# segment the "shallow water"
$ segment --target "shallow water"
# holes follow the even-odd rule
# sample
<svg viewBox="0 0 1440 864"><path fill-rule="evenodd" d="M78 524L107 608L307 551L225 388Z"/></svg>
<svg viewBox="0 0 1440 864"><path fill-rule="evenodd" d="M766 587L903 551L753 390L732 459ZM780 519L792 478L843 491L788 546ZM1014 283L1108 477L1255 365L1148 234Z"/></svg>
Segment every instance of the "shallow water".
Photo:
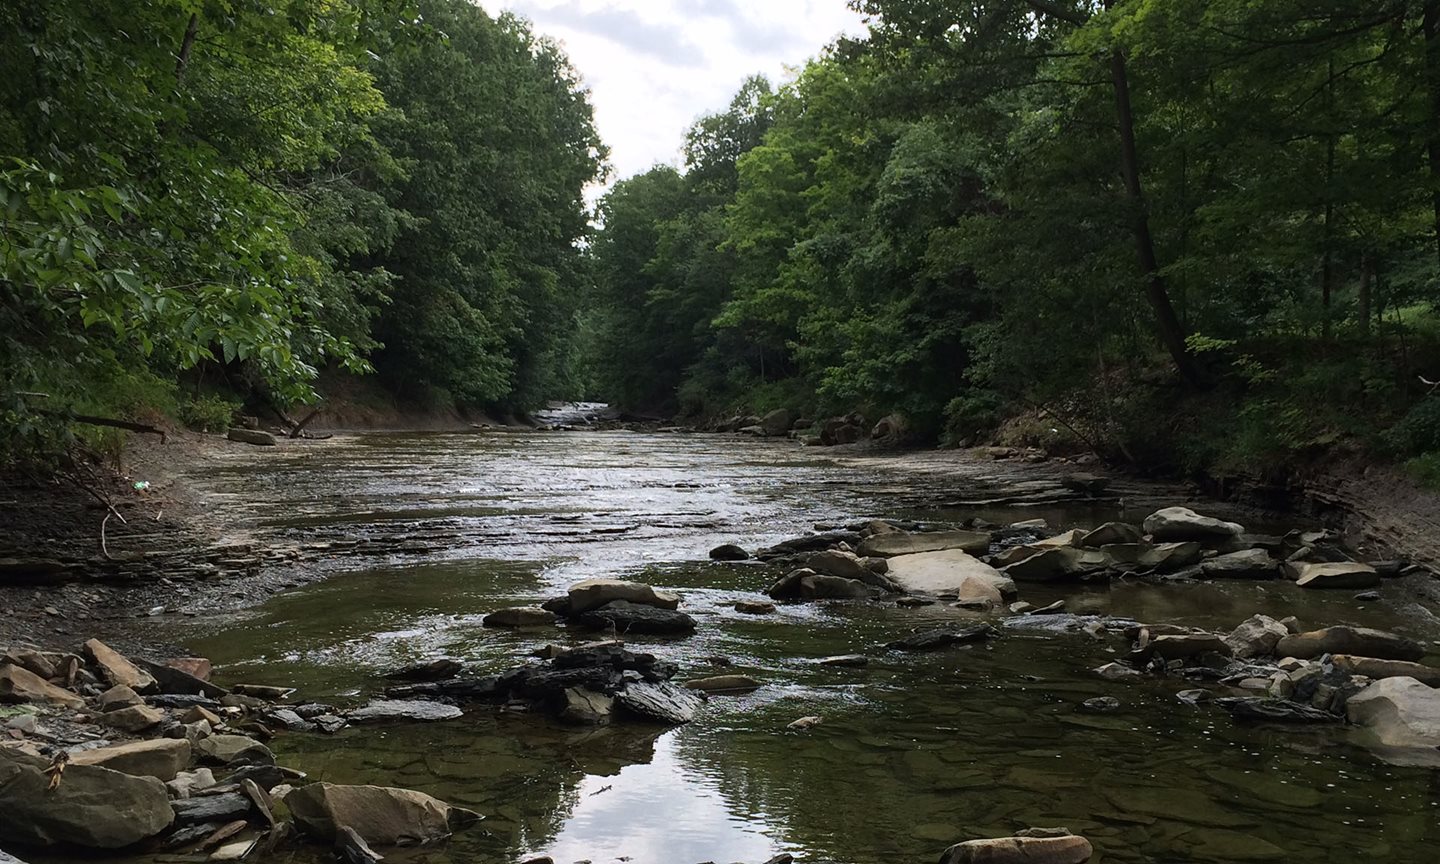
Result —
<svg viewBox="0 0 1440 864"><path fill-rule="evenodd" d="M681 664L684 676L708 675L716 655L766 683L750 696L713 698L696 722L675 730L630 726L577 730L479 705L452 723L353 728L331 738L285 734L272 743L282 760L320 779L413 787L485 814L483 823L437 848L386 853L393 862L517 862L546 853L556 860L656 864L765 860L779 852L849 864L934 860L948 844L1034 825L1063 825L1092 838L1101 861L1430 860L1440 835L1440 772L1382 765L1343 729L1239 726L1217 709L1182 705L1173 693L1194 685L1177 679L1112 684L1088 672L1126 648L1121 638L1009 628L990 644L917 655L890 653L877 647L916 628L969 615L943 606L910 610L875 604L795 604L763 618L737 614L727 604L757 596L776 574L763 566L705 562L707 549L730 540L754 549L824 522L879 516L954 520L976 514L938 509L933 502L981 495L982 480L856 470L777 442L740 442L715 437L579 433L558 435L366 435L276 453L236 450L230 465L200 479L219 496L252 508L266 537L304 544L367 536L411 538L427 551L381 558L357 570L356 558L336 558L333 579L283 594L247 614L170 623L171 635L218 664L217 680L295 685L306 699L352 703L380 689L384 670L442 654L498 671L544 641L584 641L555 628L510 634L480 627L485 612L554 595L580 577L620 574L678 590L701 625L693 638L630 642ZM1063 596L1072 611L1228 628L1254 612L1298 616L1304 624L1367 623L1436 638L1383 602L1360 607L1345 593L1303 592L1289 584L1115 585L1098 590L1021 589L1037 606ZM990 519L1046 516L1057 529L1096 523L1123 513L1120 509L988 510ZM817 658L856 651L872 656L865 669L820 667ZM1123 708L1114 714L1084 714L1078 703L1100 694L1117 696ZM785 725L805 715L823 715L823 725L802 734Z"/></svg>

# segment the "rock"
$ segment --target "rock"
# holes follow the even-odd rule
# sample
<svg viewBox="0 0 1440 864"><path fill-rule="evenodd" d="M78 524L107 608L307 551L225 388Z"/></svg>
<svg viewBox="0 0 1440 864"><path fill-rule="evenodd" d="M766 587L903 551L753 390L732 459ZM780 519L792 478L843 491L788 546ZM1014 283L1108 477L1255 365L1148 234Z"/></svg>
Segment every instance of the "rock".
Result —
<svg viewBox="0 0 1440 864"><path fill-rule="evenodd" d="M1300 587L1322 589L1356 589L1373 587L1380 584L1381 578L1375 569L1369 565L1357 562L1329 563L1312 563L1297 562L1286 564L1286 573Z"/></svg>
<svg viewBox="0 0 1440 864"><path fill-rule="evenodd" d="M438 681L452 678L460 674L463 670L463 664L456 660L448 658L440 658L435 660L407 667L387 673L384 677L397 680L420 681Z"/></svg>
<svg viewBox="0 0 1440 864"><path fill-rule="evenodd" d="M448 720L460 717L463 713L459 707L443 703L419 700L376 700L361 708L349 712L344 716L353 723L402 720L416 722L430 722Z"/></svg>
<svg viewBox="0 0 1440 864"><path fill-rule="evenodd" d="M232 688L232 696L236 695L266 702L283 701L295 692L295 688L271 685L251 684L236 684ZM255 704L254 707L264 707L263 704Z"/></svg>
<svg viewBox="0 0 1440 864"><path fill-rule="evenodd" d="M74 693L54 685L25 668L13 665L0 666L0 703L27 703L59 705L70 708L83 708L85 704L84 699Z"/></svg>
<svg viewBox="0 0 1440 864"><path fill-rule="evenodd" d="M1377 591L1367 591L1356 593L1352 598L1359 602L1375 602L1380 600L1382 595Z"/></svg>
<svg viewBox="0 0 1440 864"><path fill-rule="evenodd" d="M1256 697L1224 697L1213 700L1238 720L1306 724L1339 722L1340 718L1335 714L1304 704L1283 699Z"/></svg>
<svg viewBox="0 0 1440 864"><path fill-rule="evenodd" d="M179 771L174 778L166 782L166 787L174 798L188 798L195 792L215 786L217 782L210 768L199 768L192 771Z"/></svg>
<svg viewBox="0 0 1440 864"><path fill-rule="evenodd" d="M294 732L312 731L314 727L312 722L302 717L294 710L287 708L283 708L268 712L264 715L265 723L273 728L277 727Z"/></svg>
<svg viewBox="0 0 1440 864"><path fill-rule="evenodd" d="M1245 659L1272 655L1281 639L1288 635L1286 628L1279 622L1268 616L1257 614L1243 622L1223 640L1235 657Z"/></svg>
<svg viewBox="0 0 1440 864"><path fill-rule="evenodd" d="M679 687L669 682L631 682L617 695L616 700L624 709L642 719L676 725L690 722L703 704L703 697L694 691Z"/></svg>
<svg viewBox="0 0 1440 864"><path fill-rule="evenodd" d="M285 797L285 802L298 825L308 833L332 842L343 825L353 828L367 843L384 846L420 844L441 839L478 821L481 817L472 811L452 806L421 792L391 787L339 785L321 782L296 788Z"/></svg>
<svg viewBox="0 0 1440 864"><path fill-rule="evenodd" d="M0 666L9 665L19 666L47 680L57 677L57 667L52 655L47 656L45 652L11 649L0 656Z"/></svg>
<svg viewBox="0 0 1440 864"><path fill-rule="evenodd" d="M1256 579L1272 579L1278 577L1279 563L1263 549L1249 549L1223 554L1200 562L1201 575L1207 578Z"/></svg>
<svg viewBox="0 0 1440 864"><path fill-rule="evenodd" d="M253 802L246 796L238 791L211 795L199 795L171 802L176 824L185 825L213 822L224 822L247 817L253 806Z"/></svg>
<svg viewBox="0 0 1440 864"><path fill-rule="evenodd" d="M822 658L818 661L819 665L838 667L862 667L868 665L870 659L864 655L856 654L849 654L847 655L839 655Z"/></svg>
<svg viewBox="0 0 1440 864"><path fill-rule="evenodd" d="M856 579L848 579L820 574L802 576L798 582L798 596L803 599L872 599L880 594L880 589Z"/></svg>
<svg viewBox="0 0 1440 864"><path fill-rule="evenodd" d="M940 864L1083 864L1091 859L1093 852L1092 844L1082 837L1072 835L1056 837L1014 837L968 841L950 847L942 853Z"/></svg>
<svg viewBox="0 0 1440 864"><path fill-rule="evenodd" d="M1416 679L1432 687L1440 687L1440 668L1433 667L1418 663L1341 654L1331 656L1331 661L1336 668L1352 675L1361 675L1376 680L1395 677L1407 677Z"/></svg>
<svg viewBox="0 0 1440 864"><path fill-rule="evenodd" d="M992 538L989 533L964 530L949 530L936 532L914 533L893 532L873 535L862 540L857 552L863 557L890 557L948 550L959 550L975 555L986 554Z"/></svg>
<svg viewBox="0 0 1440 864"><path fill-rule="evenodd" d="M1167 661L1191 658L1203 653L1211 652L1227 656L1231 655L1232 649L1219 635L1207 633L1180 635L1163 635L1155 637L1151 643L1153 650Z"/></svg>
<svg viewBox="0 0 1440 864"><path fill-rule="evenodd" d="M104 713L97 718L100 723L123 732L136 733L146 730L158 725L166 716L163 710L145 705L136 705Z"/></svg>
<svg viewBox="0 0 1440 864"><path fill-rule="evenodd" d="M1375 629L1343 626L1336 626L1310 632L1288 635L1280 640L1275 651L1280 656L1302 659L1313 659L1325 654L1345 654L1391 660L1418 661L1427 653L1423 645L1407 638Z"/></svg>
<svg viewBox="0 0 1440 864"><path fill-rule="evenodd" d="M764 601L742 600L736 602L733 608L739 613L753 615L765 615L774 613L776 610L776 604Z"/></svg>
<svg viewBox="0 0 1440 864"><path fill-rule="evenodd" d="M1002 575L1018 582L1048 582L1074 579L1103 568L1105 564L1104 554L1091 550L1084 550L1066 546L1046 549L1023 559L1007 565L1000 571Z"/></svg>
<svg viewBox="0 0 1440 864"><path fill-rule="evenodd" d="M219 716L203 706L197 705L191 707L181 718L182 724L190 724L202 722L207 722L212 728L218 728L223 722Z"/></svg>
<svg viewBox="0 0 1440 864"><path fill-rule="evenodd" d="M683 683L686 688L705 692L731 693L738 692L749 692L759 688L762 684L749 676L737 675L716 676L690 680Z"/></svg>
<svg viewBox="0 0 1440 864"><path fill-rule="evenodd" d="M934 595L948 594L989 597L992 593L976 587L976 583L982 583L990 588L1001 600L1014 597L1017 592L1014 580L1002 575L999 571L962 550L953 549L896 556L888 559L889 569L887 574L903 591Z"/></svg>
<svg viewBox="0 0 1440 864"><path fill-rule="evenodd" d="M537 627L553 625L558 618L555 614L537 606L522 606L502 609L487 615L482 619L482 626L502 628L516 628Z"/></svg>
<svg viewBox="0 0 1440 864"><path fill-rule="evenodd" d="M1117 681L1138 679L1144 677L1143 673L1136 669L1116 662L1111 662L1096 668L1093 672L1106 680Z"/></svg>
<svg viewBox="0 0 1440 864"><path fill-rule="evenodd" d="M826 550L811 554L805 565L817 574L851 580L866 582L873 580L876 574L868 568L867 563L853 553L837 550Z"/></svg>
<svg viewBox="0 0 1440 864"><path fill-rule="evenodd" d="M237 841L223 845L218 848L207 857L206 861L235 861L245 859L255 847L258 841L252 838Z"/></svg>
<svg viewBox="0 0 1440 864"><path fill-rule="evenodd" d="M712 560L721 561L744 561L750 559L750 553L742 547L734 544L723 544L710 550L709 556Z"/></svg>
<svg viewBox="0 0 1440 864"><path fill-rule="evenodd" d="M1084 534L1079 540L1078 545L1085 548L1100 548L1104 546L1115 544L1131 544L1141 542L1143 536L1141 530L1137 527L1128 523L1118 522L1107 522Z"/></svg>
<svg viewBox="0 0 1440 864"><path fill-rule="evenodd" d="M277 440L275 436L263 431L236 427L228 429L227 436L228 440L239 443L244 443L256 446L277 446Z"/></svg>
<svg viewBox="0 0 1440 864"><path fill-rule="evenodd" d="M799 718L786 725L786 729L798 731L807 731L823 723L823 717L813 715Z"/></svg>
<svg viewBox="0 0 1440 864"><path fill-rule="evenodd" d="M1143 530L1158 542L1191 541L1206 542L1224 541L1240 536L1245 529L1239 524L1200 515L1194 511L1183 507L1168 507L1157 511L1146 518L1143 523Z"/></svg>
<svg viewBox="0 0 1440 864"><path fill-rule="evenodd" d="M560 721L576 725L601 725L609 722L613 712L615 700L611 696L582 687L566 689L563 694L563 704L558 712Z"/></svg>
<svg viewBox="0 0 1440 864"><path fill-rule="evenodd" d="M146 671L155 679L157 692L164 694L187 695L200 695L218 699L228 694L227 690L197 676L191 674L182 668L140 660L136 664ZM209 661L200 661L204 666L195 666L209 675Z"/></svg>
<svg viewBox="0 0 1440 864"><path fill-rule="evenodd" d="M790 539L760 551L755 557L766 560L837 547L842 543L856 544L860 541L859 533L848 531L829 531Z"/></svg>
<svg viewBox="0 0 1440 864"><path fill-rule="evenodd" d="M1059 482L1064 488L1090 496L1102 494L1109 486L1111 479L1087 473L1072 473L1061 477Z"/></svg>
<svg viewBox="0 0 1440 864"><path fill-rule="evenodd" d="M43 847L65 844L95 849L119 849L156 835L171 826L173 815L164 783L152 777L137 777L100 767L76 764L66 768L62 781L54 790L49 789L50 777L44 772L50 761L0 747L0 841Z"/></svg>
<svg viewBox="0 0 1440 864"><path fill-rule="evenodd" d="M91 639L83 644L83 653L99 668L103 680L112 685L123 685L129 687L138 693L149 693L157 691L157 683L151 674L141 669L97 639Z"/></svg>
<svg viewBox="0 0 1440 864"><path fill-rule="evenodd" d="M1199 542L1183 542L1152 544L1142 542L1134 544L1111 544L1099 549L1107 565L1123 572L1167 574L1198 564L1202 558L1203 550Z"/></svg>
<svg viewBox="0 0 1440 864"><path fill-rule="evenodd" d="M1440 716L1440 691L1414 678L1390 677L1375 682L1348 699L1345 710L1350 722L1367 729L1384 747L1423 751L1410 757L1393 760L1408 764L1440 764Z"/></svg>
<svg viewBox="0 0 1440 864"><path fill-rule="evenodd" d="M1038 541L1029 545L1034 548L1043 549L1066 547L1078 547L1080 539L1087 533L1080 529L1072 529Z"/></svg>
<svg viewBox="0 0 1440 864"><path fill-rule="evenodd" d="M116 685L99 696L99 704L101 712L107 712L127 707L144 704L144 700L130 688L124 685Z"/></svg>
<svg viewBox="0 0 1440 864"><path fill-rule="evenodd" d="M877 441L881 440L893 442L903 440L908 433L909 425L905 417L899 414L890 414L879 420L871 430L871 437Z"/></svg>
<svg viewBox="0 0 1440 864"><path fill-rule="evenodd" d="M764 415L759 424L765 436L770 437L783 437L788 433L797 418L796 414L789 409L781 408L770 412Z"/></svg>
<svg viewBox="0 0 1440 864"><path fill-rule="evenodd" d="M649 585L621 580L600 578L582 581L571 586L568 592L569 606L568 616L577 616L616 601L674 611L679 606L679 597L671 593L658 591Z"/></svg>
<svg viewBox="0 0 1440 864"><path fill-rule="evenodd" d="M1122 706L1120 700L1114 697L1104 696L1087 699L1082 702L1080 707L1087 712L1096 713L1112 713L1119 710Z"/></svg>
<svg viewBox="0 0 1440 864"><path fill-rule="evenodd" d="M182 672L193 678L208 682L212 673L212 665L210 660L202 657L183 657L181 658L172 658L163 662L166 667Z"/></svg>
<svg viewBox="0 0 1440 864"><path fill-rule="evenodd" d="M624 600L616 600L570 619L577 625L599 630L608 630L612 628L619 634L651 634L656 635L687 634L696 630L696 622L691 616L674 610L651 605L643 605Z"/></svg>
<svg viewBox="0 0 1440 864"><path fill-rule="evenodd" d="M887 644L886 649L911 651L924 650L934 650L957 644L965 644L985 641L998 635L998 631L986 623L977 626L954 628L942 628L921 632Z"/></svg>
<svg viewBox="0 0 1440 864"><path fill-rule="evenodd" d="M91 765L105 768L132 776L153 777L163 782L171 781L183 770L189 766L192 753L190 743L183 739L159 739L138 741L74 752L69 757L70 765Z"/></svg>
<svg viewBox="0 0 1440 864"><path fill-rule="evenodd" d="M214 763L225 765L274 765L274 754L262 744L246 736L221 734L208 736L194 744L197 755Z"/></svg>

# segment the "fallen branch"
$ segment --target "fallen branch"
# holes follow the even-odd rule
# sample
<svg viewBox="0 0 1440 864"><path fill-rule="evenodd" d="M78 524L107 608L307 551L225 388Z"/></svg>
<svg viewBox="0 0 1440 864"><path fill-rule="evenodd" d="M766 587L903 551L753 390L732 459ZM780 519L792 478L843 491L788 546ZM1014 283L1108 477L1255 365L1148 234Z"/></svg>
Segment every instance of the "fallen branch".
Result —
<svg viewBox="0 0 1440 864"><path fill-rule="evenodd" d="M168 436L166 431L155 426L112 418L75 414L58 411L43 410L38 412L45 415L83 424L124 429L133 432L159 435L162 443L166 443Z"/></svg>
<svg viewBox="0 0 1440 864"><path fill-rule="evenodd" d="M292 439L301 438L305 428L313 420L322 412L323 408L317 407L309 412L305 417L296 423L287 436Z"/></svg>

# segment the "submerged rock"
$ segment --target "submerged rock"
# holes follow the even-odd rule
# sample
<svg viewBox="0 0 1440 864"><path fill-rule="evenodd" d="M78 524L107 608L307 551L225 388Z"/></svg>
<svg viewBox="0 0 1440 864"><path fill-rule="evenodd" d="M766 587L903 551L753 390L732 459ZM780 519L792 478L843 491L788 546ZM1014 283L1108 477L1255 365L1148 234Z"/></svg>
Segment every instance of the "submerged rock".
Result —
<svg viewBox="0 0 1440 864"><path fill-rule="evenodd" d="M757 689L761 686L760 682L748 676L735 674L718 676L690 680L683 683L688 689L706 692L725 693L749 692Z"/></svg>
<svg viewBox="0 0 1440 864"><path fill-rule="evenodd" d="M767 601L741 600L736 602L733 607L737 612L750 615L766 615L774 613L777 610L775 604Z"/></svg>
<svg viewBox="0 0 1440 864"><path fill-rule="evenodd" d="M557 614L537 606L522 606L501 609L484 616L481 624L487 627L519 629L518 628L536 627L553 625L557 620Z"/></svg>
<svg viewBox="0 0 1440 864"><path fill-rule="evenodd" d="M1281 699L1257 697L1223 697L1214 700L1216 704L1228 711L1235 719L1260 722L1270 722L1308 724L1340 722L1341 717L1327 711L1297 702Z"/></svg>
<svg viewBox="0 0 1440 864"><path fill-rule="evenodd" d="M1248 549L1224 554L1201 562L1200 567L1201 575L1207 578L1224 579L1273 579L1279 575L1279 562L1274 559L1263 549Z"/></svg>
<svg viewBox="0 0 1440 864"><path fill-rule="evenodd" d="M0 840L41 847L65 844L95 849L119 849L156 835L169 827L174 818L164 783L152 777L138 777L100 767L76 764L66 768L61 783L51 790L47 760L0 747Z"/></svg>
<svg viewBox="0 0 1440 864"><path fill-rule="evenodd" d="M891 650L917 651L924 650L934 650L957 644L965 644L985 641L999 635L995 628L987 624L968 627L940 628L917 633L889 643L885 647Z"/></svg>
<svg viewBox="0 0 1440 864"><path fill-rule="evenodd" d="M452 678L460 673L463 669L463 665L458 661L448 658L441 658L435 660L407 667L387 673L385 677L398 680L421 681L437 681Z"/></svg>
<svg viewBox="0 0 1440 864"><path fill-rule="evenodd" d="M361 708L349 712L344 716L353 723L400 720L419 722L429 722L453 719L462 716L463 712L457 707L444 703L419 700L376 700Z"/></svg>
<svg viewBox="0 0 1440 864"><path fill-rule="evenodd" d="M1084 864L1093 856L1093 846L1083 837L1068 835L1056 837L1014 837L968 841L950 847L942 853L940 864Z"/></svg>
<svg viewBox="0 0 1440 864"><path fill-rule="evenodd" d="M285 798L285 803L303 831L332 842L342 826L354 829L367 843L384 846L421 844L441 839L479 821L481 817L476 812L452 806L425 793L393 787L339 785L321 782L293 789Z"/></svg>

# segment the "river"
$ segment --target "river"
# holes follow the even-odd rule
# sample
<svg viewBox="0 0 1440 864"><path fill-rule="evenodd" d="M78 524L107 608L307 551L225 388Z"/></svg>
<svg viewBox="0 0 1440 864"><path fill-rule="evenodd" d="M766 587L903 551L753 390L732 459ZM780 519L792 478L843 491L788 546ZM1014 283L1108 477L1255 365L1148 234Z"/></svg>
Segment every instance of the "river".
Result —
<svg viewBox="0 0 1440 864"><path fill-rule="evenodd" d="M600 575L628 577L680 592L700 631L684 640L632 639L631 644L680 663L683 677L711 674L719 657L765 684L749 696L712 698L696 722L673 730L626 725L584 731L477 705L459 720L437 724L350 728L332 737L282 733L271 743L282 761L326 781L412 787L484 814L483 822L438 848L386 852L389 862L520 862L545 854L560 862L671 864L762 862L785 851L803 860L869 864L933 860L951 842L1061 824L1092 839L1103 861L1428 860L1440 838L1440 773L1385 765L1336 727L1245 727L1217 709L1183 704L1174 693L1196 685L1181 678L1109 683L1089 671L1126 650L1121 639L1011 627L991 643L914 656L877 647L920 626L975 615L943 604L913 610L880 603L783 605L773 616L744 616L729 608L737 599L756 599L777 573L759 564L712 564L706 551L726 541L754 549L824 524L879 516L941 520L1047 518L1056 529L1146 515L1133 507L947 508L936 503L1027 486L984 467L907 471L896 461L842 461L783 442L742 441L718 436L579 432L550 434L365 434L269 451L239 448L189 478L250 537L309 550L330 578L281 593L254 609L157 623L168 637L215 661L217 681L293 685L304 698L352 705L383 687L382 673L418 660L451 655L485 671L509 668L541 643L585 641L556 629L510 633L480 627L485 612L555 596L575 580ZM1357 604L1347 592L1304 592L1288 583L1116 584L1096 589L1022 588L1022 598L1038 605L1063 597L1072 611L1229 629L1254 612L1298 616L1307 627L1349 622L1434 638L1422 622L1381 604ZM338 553L357 538L403 539L373 559ZM872 656L864 669L820 666L817 658L854 651ZM1117 713L1087 714L1079 704L1096 695L1120 699ZM793 733L786 724L808 714L825 718L814 730Z"/></svg>

